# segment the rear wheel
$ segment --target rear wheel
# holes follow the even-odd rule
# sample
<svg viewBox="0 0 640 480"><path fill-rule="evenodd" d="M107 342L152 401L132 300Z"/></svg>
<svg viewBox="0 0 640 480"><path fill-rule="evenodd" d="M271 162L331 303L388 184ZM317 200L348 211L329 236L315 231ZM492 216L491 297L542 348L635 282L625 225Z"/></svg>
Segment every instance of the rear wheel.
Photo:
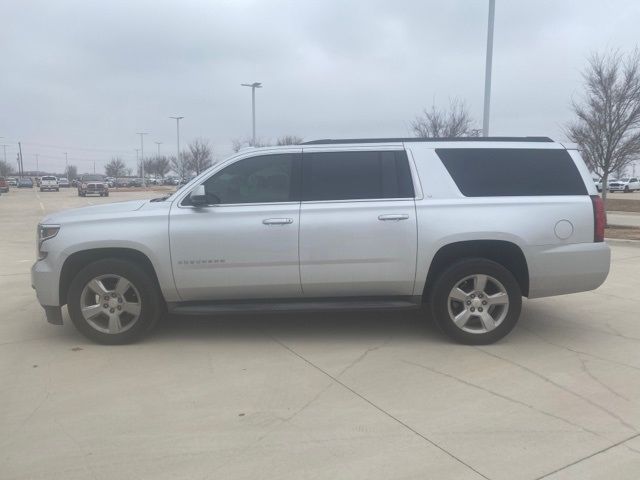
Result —
<svg viewBox="0 0 640 480"><path fill-rule="evenodd" d="M89 339L102 344L126 344L137 340L156 324L161 312L161 298L154 281L146 271L133 263L117 259L104 259L89 264L76 275L70 286L67 298L68 309L72 321L78 330Z"/></svg>
<svg viewBox="0 0 640 480"><path fill-rule="evenodd" d="M430 305L434 320L443 331L453 339L461 343L473 345L490 344L506 336L514 327L519 319L521 308L521 291L518 283L511 272L501 265L488 259L478 258L471 258L462 260L450 266L437 278L431 291Z"/></svg>

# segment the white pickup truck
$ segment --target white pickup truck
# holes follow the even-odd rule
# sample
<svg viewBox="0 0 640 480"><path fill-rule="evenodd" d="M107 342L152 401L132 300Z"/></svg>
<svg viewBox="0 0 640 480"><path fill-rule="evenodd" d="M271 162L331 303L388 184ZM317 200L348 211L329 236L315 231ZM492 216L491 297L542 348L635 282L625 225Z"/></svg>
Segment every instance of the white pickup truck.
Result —
<svg viewBox="0 0 640 480"><path fill-rule="evenodd" d="M54 176L41 176L40 190L41 192L46 191L59 191L59 186L57 178Z"/></svg>

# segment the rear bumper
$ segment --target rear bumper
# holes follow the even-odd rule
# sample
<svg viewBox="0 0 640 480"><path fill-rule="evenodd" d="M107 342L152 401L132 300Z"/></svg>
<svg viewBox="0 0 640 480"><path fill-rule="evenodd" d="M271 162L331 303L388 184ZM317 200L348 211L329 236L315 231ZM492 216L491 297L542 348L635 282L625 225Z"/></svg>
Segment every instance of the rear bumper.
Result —
<svg viewBox="0 0 640 480"><path fill-rule="evenodd" d="M586 243L552 246L530 247L527 252L530 282L528 298L536 298L573 293L592 290L598 288L607 278L610 267L610 248L605 242L598 243Z"/></svg>

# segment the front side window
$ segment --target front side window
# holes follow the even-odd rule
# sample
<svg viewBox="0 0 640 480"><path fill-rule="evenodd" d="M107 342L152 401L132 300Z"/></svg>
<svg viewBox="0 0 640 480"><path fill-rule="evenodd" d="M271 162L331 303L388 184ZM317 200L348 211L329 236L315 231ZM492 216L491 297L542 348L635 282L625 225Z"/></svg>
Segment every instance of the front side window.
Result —
<svg viewBox="0 0 640 480"><path fill-rule="evenodd" d="M212 176L204 182L205 192L209 204L232 204L265 203L297 201L295 165L299 158L300 154L274 154L248 158L235 162ZM183 203L189 205L188 196Z"/></svg>
<svg viewBox="0 0 640 480"><path fill-rule="evenodd" d="M410 170L405 151L348 151L346 152L320 152L304 153L303 163L302 200L309 201L402 198L414 198L414 193Z"/></svg>

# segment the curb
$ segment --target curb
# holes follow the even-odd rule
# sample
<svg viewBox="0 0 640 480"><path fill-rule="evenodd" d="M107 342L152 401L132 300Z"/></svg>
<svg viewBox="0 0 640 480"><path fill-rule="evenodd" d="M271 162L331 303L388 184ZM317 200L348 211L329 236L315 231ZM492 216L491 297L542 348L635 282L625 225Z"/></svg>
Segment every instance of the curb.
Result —
<svg viewBox="0 0 640 480"><path fill-rule="evenodd" d="M618 239L605 237L605 240L607 244L625 246L640 247L640 240L622 239Z"/></svg>

